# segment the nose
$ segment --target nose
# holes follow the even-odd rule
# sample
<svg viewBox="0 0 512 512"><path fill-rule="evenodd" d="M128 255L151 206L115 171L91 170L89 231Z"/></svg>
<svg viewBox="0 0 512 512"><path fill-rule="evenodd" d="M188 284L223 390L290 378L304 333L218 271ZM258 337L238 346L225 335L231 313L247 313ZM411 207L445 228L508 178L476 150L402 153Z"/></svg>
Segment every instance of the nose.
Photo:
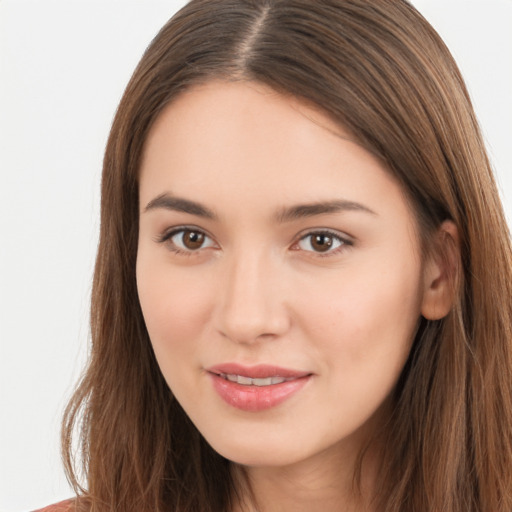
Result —
<svg viewBox="0 0 512 512"><path fill-rule="evenodd" d="M263 339L274 339L286 333L290 326L290 318L284 290L284 278L281 268L262 255L258 256L253 254L247 257L240 257L228 264L219 290L217 314L217 329L224 336L237 343L251 344Z"/></svg>

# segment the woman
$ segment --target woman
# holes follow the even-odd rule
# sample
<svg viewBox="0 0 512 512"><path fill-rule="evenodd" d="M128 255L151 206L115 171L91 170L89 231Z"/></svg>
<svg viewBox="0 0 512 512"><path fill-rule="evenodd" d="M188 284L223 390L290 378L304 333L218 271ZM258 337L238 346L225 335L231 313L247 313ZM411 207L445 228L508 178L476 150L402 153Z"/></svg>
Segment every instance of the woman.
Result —
<svg viewBox="0 0 512 512"><path fill-rule="evenodd" d="M114 120L104 162L100 243L94 281L92 308L92 353L88 370L65 414L63 442L67 470L80 498L65 506L72 510L272 511L295 510L502 512L512 509L512 304L512 253L505 219L468 95L452 57L430 25L404 0L194 0L178 13L153 40L131 79ZM79 425L86 486L80 487L71 449L72 434Z"/></svg>

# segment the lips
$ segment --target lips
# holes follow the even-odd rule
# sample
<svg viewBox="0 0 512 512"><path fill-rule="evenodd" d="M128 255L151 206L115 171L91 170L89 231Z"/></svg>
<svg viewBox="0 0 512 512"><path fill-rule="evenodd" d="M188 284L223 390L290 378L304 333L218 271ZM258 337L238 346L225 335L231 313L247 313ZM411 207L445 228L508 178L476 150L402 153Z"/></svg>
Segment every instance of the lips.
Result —
<svg viewBox="0 0 512 512"><path fill-rule="evenodd" d="M268 365L260 365L249 367L233 363L226 363L208 368L207 370L215 390L226 403L238 409L251 412L256 412L276 407L302 389L310 379L311 373Z"/></svg>

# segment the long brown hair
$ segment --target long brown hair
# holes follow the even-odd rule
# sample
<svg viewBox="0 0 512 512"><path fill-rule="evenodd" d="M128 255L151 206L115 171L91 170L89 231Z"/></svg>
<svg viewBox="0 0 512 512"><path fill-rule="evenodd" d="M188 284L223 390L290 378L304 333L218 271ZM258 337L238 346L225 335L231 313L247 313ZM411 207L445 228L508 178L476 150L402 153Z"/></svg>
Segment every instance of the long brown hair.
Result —
<svg viewBox="0 0 512 512"><path fill-rule="evenodd" d="M147 133L162 109L187 87L213 79L256 81L314 104L346 128L396 176L411 201L421 226L423 249L428 250L434 232L444 220L451 219L459 230L461 259L454 308L442 321L423 320L395 393L377 499L381 511L511 512L512 508L512 253L510 239L489 162L466 88L451 55L434 30L406 0L193 0L166 24L150 45L128 84L114 120L105 155L102 185L101 232L93 286L91 317L92 348L88 368L66 411L63 426L63 449L67 473L79 496L77 507L94 511L134 511L225 512L231 508L237 496L228 461L213 451L175 401L158 368L138 303L135 275L138 229L138 169ZM74 465L73 434L78 435L85 485L80 487L79 469Z"/></svg>

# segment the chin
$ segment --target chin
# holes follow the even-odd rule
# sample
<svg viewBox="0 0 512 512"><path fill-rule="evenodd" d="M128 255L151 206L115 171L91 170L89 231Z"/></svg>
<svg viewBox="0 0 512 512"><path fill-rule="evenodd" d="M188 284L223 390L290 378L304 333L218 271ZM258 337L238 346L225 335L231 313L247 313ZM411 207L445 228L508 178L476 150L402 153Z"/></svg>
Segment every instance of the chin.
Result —
<svg viewBox="0 0 512 512"><path fill-rule="evenodd" d="M288 439L286 443L282 436L278 435L274 436L262 436L251 435L239 436L235 435L231 432L227 432L223 435L219 436L205 436L206 440L214 450L225 458L235 463L243 466L260 467L273 467L286 466L297 462L308 457L308 451L301 440Z"/></svg>
<svg viewBox="0 0 512 512"><path fill-rule="evenodd" d="M253 446L236 449L229 447L225 449L217 449L213 447L219 454L234 463L242 466L255 467L282 467L290 465L297 462L297 454L292 454L284 452L277 453L260 446L258 447Z"/></svg>

